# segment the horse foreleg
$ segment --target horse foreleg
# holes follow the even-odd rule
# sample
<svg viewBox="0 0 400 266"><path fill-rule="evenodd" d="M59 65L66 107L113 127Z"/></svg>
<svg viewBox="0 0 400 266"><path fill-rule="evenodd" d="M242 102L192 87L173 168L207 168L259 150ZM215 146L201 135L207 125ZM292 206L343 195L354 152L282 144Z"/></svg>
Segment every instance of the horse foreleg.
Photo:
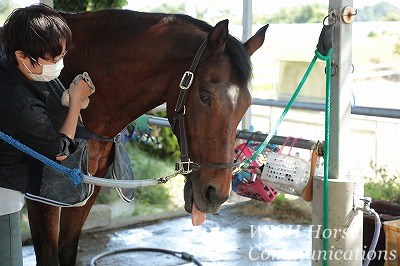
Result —
<svg viewBox="0 0 400 266"><path fill-rule="evenodd" d="M29 222L36 258L37 265L45 265L47 266L58 265L58 248L59 218L59 214L60 208L35 201L27 200Z"/></svg>
<svg viewBox="0 0 400 266"><path fill-rule="evenodd" d="M95 187L94 193L89 199L85 205L81 207L66 208L62 208L61 212L60 221L59 251L58 256L60 265L64 266L69 265L75 265L80 234L85 221L96 198L99 192L100 187Z"/></svg>

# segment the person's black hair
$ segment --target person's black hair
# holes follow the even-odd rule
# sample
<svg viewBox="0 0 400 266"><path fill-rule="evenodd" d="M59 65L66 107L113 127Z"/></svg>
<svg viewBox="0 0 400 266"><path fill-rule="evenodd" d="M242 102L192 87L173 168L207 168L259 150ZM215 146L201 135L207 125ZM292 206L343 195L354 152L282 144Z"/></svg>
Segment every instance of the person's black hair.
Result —
<svg viewBox="0 0 400 266"><path fill-rule="evenodd" d="M72 33L65 20L57 11L43 4L35 4L27 7L15 9L8 17L4 24L2 41L5 55L12 64L18 65L15 55L15 51L21 50L25 55L29 55L37 61L39 57L45 59L52 59L63 52L63 42L65 42L67 51L71 45L72 37ZM34 62L31 58L31 63L34 64Z"/></svg>

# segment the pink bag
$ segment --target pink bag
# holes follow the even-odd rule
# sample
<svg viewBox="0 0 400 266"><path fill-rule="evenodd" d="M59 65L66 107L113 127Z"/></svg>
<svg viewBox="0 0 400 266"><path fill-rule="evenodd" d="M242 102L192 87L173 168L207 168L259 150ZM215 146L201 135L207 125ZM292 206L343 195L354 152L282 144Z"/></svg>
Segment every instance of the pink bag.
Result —
<svg viewBox="0 0 400 266"><path fill-rule="evenodd" d="M269 184L264 185L261 179L261 172L259 168L261 165L258 161L253 161L250 166L246 169L232 176L232 190L239 195L268 203L273 201L279 193L275 189L268 185ZM235 148L235 152L237 157L237 161L242 161L247 158L250 158L254 152L253 149L248 146L248 143L244 143L239 145Z"/></svg>

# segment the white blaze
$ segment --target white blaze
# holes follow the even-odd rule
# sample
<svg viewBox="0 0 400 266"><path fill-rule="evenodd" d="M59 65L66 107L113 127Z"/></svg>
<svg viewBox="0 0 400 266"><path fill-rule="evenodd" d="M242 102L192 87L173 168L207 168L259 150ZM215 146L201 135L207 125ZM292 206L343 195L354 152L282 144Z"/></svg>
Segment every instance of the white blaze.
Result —
<svg viewBox="0 0 400 266"><path fill-rule="evenodd" d="M236 86L234 85L229 88L228 89L228 95L232 103L233 107L236 107L238 100L239 92L239 88Z"/></svg>

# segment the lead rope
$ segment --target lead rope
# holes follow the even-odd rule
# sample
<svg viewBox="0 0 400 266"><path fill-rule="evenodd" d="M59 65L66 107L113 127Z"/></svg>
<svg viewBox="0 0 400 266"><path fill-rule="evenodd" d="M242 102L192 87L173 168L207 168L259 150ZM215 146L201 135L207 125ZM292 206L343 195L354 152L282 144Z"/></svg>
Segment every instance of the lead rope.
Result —
<svg viewBox="0 0 400 266"><path fill-rule="evenodd" d="M234 169L233 174L239 173L248 167L251 163L257 159L260 154L265 148L276 133L279 126L285 117L299 93L315 64L317 59L324 61L326 61L326 91L325 114L325 132L324 155L324 169L323 204L323 232L329 228L328 211L329 203L329 185L328 181L329 175L329 167L330 125L330 105L331 83L331 60L330 56L332 52L333 33L333 29L336 23L336 16L335 18L334 24L329 25L325 25L325 20L330 16L326 16L323 21L323 26L315 52L315 55L312 60L304 75L284 110L271 131L266 138L260 145L259 147L250 158L246 158L239 166ZM329 249L328 244L328 238L326 234L322 234L323 246L323 251L327 254ZM326 256L323 256L323 260L322 262L324 266L328 266L328 261Z"/></svg>
<svg viewBox="0 0 400 266"><path fill-rule="evenodd" d="M329 219L328 215L329 199L329 181L328 183L329 175L329 169L330 137L330 105L331 83L331 60L330 55L332 50L331 48L326 56L321 55L316 49L316 55L320 59L326 61L326 91L325 114L325 132L324 155L324 173L323 206L323 232L329 228ZM327 254L329 246L327 234L322 234L323 240L323 249ZM325 255L323 258L323 265L326 266L328 265L327 257Z"/></svg>
<svg viewBox="0 0 400 266"><path fill-rule="evenodd" d="M77 185L83 182L86 183L96 185L109 187L128 188L137 188L142 187L153 186L165 183L170 179L182 173L182 170L175 171L175 172L169 175L163 176L156 180L114 180L101 178L88 175L84 175L79 169L73 168L71 169L60 164L54 161L35 151L8 135L0 131L0 139L8 143L16 148L21 151L46 164L67 175L72 184Z"/></svg>
<svg viewBox="0 0 400 266"><path fill-rule="evenodd" d="M292 106L295 100L300 92L310 73L314 66L317 59L317 55L315 55L307 69L300 83L296 89L284 110L275 124L270 133L266 138L260 145L258 148L250 158L246 158L239 166L234 169L233 173L235 174L240 172L248 167L252 162L256 160L261 153L269 143L272 138L276 133L277 130L281 123L284 119L289 110Z"/></svg>
<svg viewBox="0 0 400 266"><path fill-rule="evenodd" d="M33 157L63 173L67 175L71 182L75 185L77 185L82 182L83 178L83 174L77 169L70 169L50 159L35 151L6 134L0 131L0 139L1 139L10 144L19 150Z"/></svg>

